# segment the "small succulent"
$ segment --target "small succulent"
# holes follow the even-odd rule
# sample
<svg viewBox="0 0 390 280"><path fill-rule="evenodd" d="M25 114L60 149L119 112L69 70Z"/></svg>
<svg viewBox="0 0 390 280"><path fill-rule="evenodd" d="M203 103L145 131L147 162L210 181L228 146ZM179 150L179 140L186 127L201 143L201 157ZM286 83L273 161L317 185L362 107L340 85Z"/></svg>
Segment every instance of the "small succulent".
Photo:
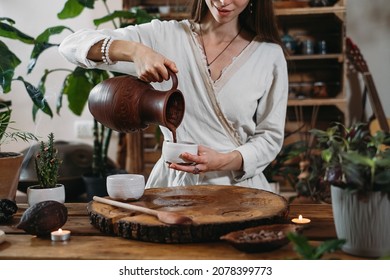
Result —
<svg viewBox="0 0 390 280"><path fill-rule="evenodd" d="M60 165L62 161L58 156L58 151L54 147L54 134L50 133L48 136L48 143L41 141L39 151L35 157L35 165L37 176L38 181L41 188L50 188L55 187L58 181L58 173Z"/></svg>

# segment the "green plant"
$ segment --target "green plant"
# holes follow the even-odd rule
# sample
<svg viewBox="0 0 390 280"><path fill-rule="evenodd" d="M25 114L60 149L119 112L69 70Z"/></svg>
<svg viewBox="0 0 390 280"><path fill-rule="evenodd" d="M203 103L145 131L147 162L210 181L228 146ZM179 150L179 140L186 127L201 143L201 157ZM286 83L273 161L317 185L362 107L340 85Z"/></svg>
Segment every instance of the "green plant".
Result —
<svg viewBox="0 0 390 280"><path fill-rule="evenodd" d="M292 186L294 186L296 182L296 178L299 173L299 168L294 164L294 160L299 157L306 149L306 144L302 141L294 142L283 146L281 150L273 161L264 169L263 173L268 181L268 182L272 182L280 180L284 180Z"/></svg>
<svg viewBox="0 0 390 280"><path fill-rule="evenodd" d="M310 245L306 237L302 235L295 233L291 232L287 234L288 239L294 244L294 249L301 258L305 260L318 260L322 258L325 253L333 252L340 249L341 247L346 241L342 239L337 239L327 240L323 242L318 246L314 246Z"/></svg>
<svg viewBox="0 0 390 280"><path fill-rule="evenodd" d="M362 195L374 191L379 191L387 193L390 199L390 150L386 145L390 145L390 134L380 131L371 136L368 124L364 123L357 123L348 128L340 123L333 123L326 131L315 129L310 131L316 138L319 147L322 151L321 156L324 163L323 180L335 186L357 192Z"/></svg>
<svg viewBox="0 0 390 280"><path fill-rule="evenodd" d="M299 168L300 172L298 176L294 187L298 196L290 198L293 200L298 197L303 197L310 198L314 202L330 202L330 192L329 185L324 181L322 177L323 167L323 162L321 158L321 154L317 150L307 147L307 152L304 153L299 163Z"/></svg>
<svg viewBox="0 0 390 280"><path fill-rule="evenodd" d="M10 141L24 140L23 141L27 142L31 140L37 140L36 136L33 134L28 132L24 132L10 126L13 122L11 119L11 115L12 111L10 107L11 103L8 101L9 102L2 101L0 98L0 153L2 144L6 144Z"/></svg>
<svg viewBox="0 0 390 280"><path fill-rule="evenodd" d="M58 173L60 165L62 161L58 156L58 151L54 147L54 134L50 133L48 136L48 142L41 141L40 144L39 150L35 157L35 165L38 182L41 188L52 188L56 186L58 181Z"/></svg>
<svg viewBox="0 0 390 280"><path fill-rule="evenodd" d="M51 117L54 116L51 109L45 98L45 84L51 74L58 71L64 71L69 73L62 83L62 88L56 103L56 112L59 113L62 108L62 100L66 96L68 100L68 107L74 114L80 116L84 109L88 99L89 93L94 86L111 76L119 75L117 73L105 71L97 69L86 69L79 67L73 69L46 69L43 74L37 86L34 86L22 77L14 77L15 70L20 63L20 59L9 49L5 43L0 40L0 79L0 85L4 93L10 92L12 82L17 81L23 82L28 93L33 103L33 120L35 121L36 113L40 110ZM15 23L11 18L0 18L0 37L5 37L9 39L18 40L24 44L33 45L33 48L27 70L27 74L32 72L40 55L46 50L52 47L57 47L59 44L50 41L53 35L57 35L65 31L74 32L71 28L62 25L47 28L35 38L25 33L14 27ZM107 154L112 132L110 129L103 126L95 120L94 130L94 136L93 175L103 177L107 174ZM129 11L118 11L110 12L109 8L105 0L101 0L106 7L107 15L92 21L97 28L102 24L108 22L112 22L114 27L123 26L131 24L138 24L150 21L153 17L141 9L136 9ZM78 17L84 9L94 9L94 4L99 0L68 0L61 11L56 16L62 20Z"/></svg>

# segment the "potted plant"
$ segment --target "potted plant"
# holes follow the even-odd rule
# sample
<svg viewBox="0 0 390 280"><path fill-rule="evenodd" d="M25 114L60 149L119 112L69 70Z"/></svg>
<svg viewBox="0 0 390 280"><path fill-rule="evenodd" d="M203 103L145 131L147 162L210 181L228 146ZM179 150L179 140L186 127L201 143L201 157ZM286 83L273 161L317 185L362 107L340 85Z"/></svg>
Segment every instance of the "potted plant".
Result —
<svg viewBox="0 0 390 280"><path fill-rule="evenodd" d="M38 182L38 185L31 186L27 188L27 192L28 204L31 206L39 202L50 200L54 200L63 203L65 202L65 188L63 184L58 184L58 173L60 165L62 161L58 156L57 150L54 147L54 134L50 133L48 136L48 142L41 141L38 153L35 156L35 165Z"/></svg>
<svg viewBox="0 0 390 280"><path fill-rule="evenodd" d="M52 117L52 111L44 98L45 92L45 84L51 74L58 71L65 71L69 73L62 82L63 86L56 103L56 108L57 114L62 108L62 98L67 97L70 111L79 116L82 114L88 99L89 93L94 86L111 76L119 75L118 73L110 72L97 69L86 69L79 67L72 69L46 69L39 82L38 86L34 86L21 77L14 78L14 73L16 68L20 63L19 58L9 50L5 43L0 40L0 57L9 59L0 60L0 85L5 93L10 92L12 81L20 81L24 83L27 92L30 96L34 104L33 109L33 118L35 121L35 115L38 109ZM62 25L58 26L49 27L35 38L26 34L18 29L14 27L15 23L11 18L0 18L0 37L4 37L20 41L20 42L34 46L28 66L28 73L32 72L40 55L49 48L58 46L60 44L51 42L51 37L61 33L67 30L73 32L71 28ZM92 177L104 179L110 171L108 170L111 166L108 163L108 149L110 142L112 133L111 129L105 127L95 120L94 127L94 139L93 143L94 149L92 168ZM110 12L106 0L102 0L107 11L107 15L101 18L95 19L93 22L96 27L107 22L112 22L114 27L123 26L130 24L138 24L150 21L153 17L142 9L134 9L130 11L118 11ZM61 11L56 15L60 19L70 19L79 16L85 8L90 9L94 9L94 5L97 0L87 1L80 1L68 0Z"/></svg>
<svg viewBox="0 0 390 280"><path fill-rule="evenodd" d="M351 254L367 257L378 257L390 254L390 221L388 216L390 212L390 149L386 145L390 145L390 134L380 131L371 136L368 124L362 123L355 124L348 128L339 123L334 123L325 131L315 129L310 131L315 135L319 147L322 151L322 157L324 165L323 179L331 185L331 198L336 230L339 239L345 239L346 243L342 246L342 250Z"/></svg>
<svg viewBox="0 0 390 280"><path fill-rule="evenodd" d="M10 107L11 103L0 100L0 171L0 199L7 199L15 201L15 199L19 178L20 170L23 159L23 154L15 152L2 152L2 146L10 141L16 141L20 140L24 141L37 140L34 134L28 132L24 132L12 127L10 124L12 124L11 115L12 111Z"/></svg>
<svg viewBox="0 0 390 280"><path fill-rule="evenodd" d="M273 161L264 169L263 173L268 181L277 194L278 192L280 183L286 183L294 189L297 179L299 173L299 169L296 163L296 159L301 157L302 153L307 149L306 144L302 141L297 141L299 142L294 142L284 145L281 150Z"/></svg>
<svg viewBox="0 0 390 280"><path fill-rule="evenodd" d="M321 175L323 167L323 162L321 157L321 153L318 149L314 149L311 147L307 147L305 153L303 153L300 159L299 164L299 173L296 179L297 179L294 186L297 195L295 197L291 197L291 203L330 203L330 193L329 184L324 181Z"/></svg>

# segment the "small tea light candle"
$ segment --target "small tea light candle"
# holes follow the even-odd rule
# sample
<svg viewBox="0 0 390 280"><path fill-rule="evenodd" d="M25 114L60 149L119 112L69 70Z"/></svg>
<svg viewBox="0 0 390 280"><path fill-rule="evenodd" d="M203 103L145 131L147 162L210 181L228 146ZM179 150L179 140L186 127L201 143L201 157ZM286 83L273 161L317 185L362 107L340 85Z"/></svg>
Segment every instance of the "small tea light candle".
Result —
<svg viewBox="0 0 390 280"><path fill-rule="evenodd" d="M303 218L302 215L298 215L300 216L297 218L293 218L292 221L293 223L298 224L307 224L311 222L311 220L307 218Z"/></svg>
<svg viewBox="0 0 390 280"><path fill-rule="evenodd" d="M70 234L72 233L68 230L62 230L61 228L56 231L51 232L51 240L54 241L66 241L70 239Z"/></svg>

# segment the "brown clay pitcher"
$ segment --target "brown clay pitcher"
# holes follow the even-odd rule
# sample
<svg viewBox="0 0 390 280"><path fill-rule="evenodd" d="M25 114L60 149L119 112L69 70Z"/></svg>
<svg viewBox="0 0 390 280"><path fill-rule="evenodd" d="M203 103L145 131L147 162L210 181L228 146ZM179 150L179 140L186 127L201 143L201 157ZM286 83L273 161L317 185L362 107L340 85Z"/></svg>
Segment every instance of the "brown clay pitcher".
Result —
<svg viewBox="0 0 390 280"><path fill-rule="evenodd" d="M89 110L95 119L107 127L120 132L132 132L146 128L150 124L156 124L164 126L173 131L179 126L183 118L185 105L183 94L177 89L178 83L176 74L171 71L169 72L172 82L172 88L167 91L161 91L157 90L150 84L130 75L114 77L105 80L97 85L91 90L88 101Z"/></svg>

